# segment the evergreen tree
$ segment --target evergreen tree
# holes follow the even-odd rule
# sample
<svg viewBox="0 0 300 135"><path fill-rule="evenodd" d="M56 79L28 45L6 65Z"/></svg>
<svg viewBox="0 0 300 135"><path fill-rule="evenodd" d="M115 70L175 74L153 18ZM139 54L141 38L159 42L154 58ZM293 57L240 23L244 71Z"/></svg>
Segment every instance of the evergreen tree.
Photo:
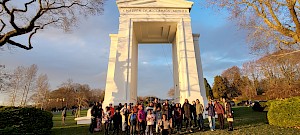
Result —
<svg viewBox="0 0 300 135"><path fill-rule="evenodd" d="M227 93L226 93L228 88L225 81L222 77L218 75L219 76L215 76L214 80L214 84L212 89L213 93L213 97L217 99L223 97L227 97Z"/></svg>
<svg viewBox="0 0 300 135"><path fill-rule="evenodd" d="M228 92L227 90L228 95L227 96L231 98L236 97L242 94L242 91L241 93L243 86L243 81L239 73L234 73L233 78L232 84L231 82L228 87L229 87Z"/></svg>
<svg viewBox="0 0 300 135"><path fill-rule="evenodd" d="M205 86L207 99L214 99L212 89L206 78L204 78L204 84Z"/></svg>

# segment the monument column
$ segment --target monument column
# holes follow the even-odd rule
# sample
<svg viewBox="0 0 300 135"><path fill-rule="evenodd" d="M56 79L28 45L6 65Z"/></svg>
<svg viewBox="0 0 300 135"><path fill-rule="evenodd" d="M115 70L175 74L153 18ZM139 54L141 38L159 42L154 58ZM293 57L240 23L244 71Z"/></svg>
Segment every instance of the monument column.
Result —
<svg viewBox="0 0 300 135"><path fill-rule="evenodd" d="M116 41L115 37L111 39L111 51L115 51L115 54L110 54L110 58L109 61L113 63L114 60L116 64L109 64L108 69L107 77L107 81L105 89L105 96L103 106L107 106L111 103L115 105L122 103L122 104L130 102L136 102L136 91L137 69L137 42L134 35L132 26L133 24L130 18L122 16L118 19L120 20L119 27L119 31ZM112 60L111 57L115 57Z"/></svg>
<svg viewBox="0 0 300 135"><path fill-rule="evenodd" d="M116 84L114 80L116 78L114 78L116 70L115 69L116 63L115 63L117 59L117 52L118 38L118 34L110 34L111 43L110 44L110 51L108 63L107 76L106 80L105 93L104 102L105 106L104 107L106 106L113 101L113 97L114 98L112 94L115 92L117 92L117 88Z"/></svg>
<svg viewBox="0 0 300 135"><path fill-rule="evenodd" d="M178 24L177 35L176 40L178 40L177 43L178 66L179 70L178 75L179 75L180 97L180 103L183 103L185 99L189 99L187 100L192 101L199 99L201 103L205 103L202 95L200 91L202 91L201 85L203 85L203 81L198 81L200 80L199 75L200 71L198 69L197 58L195 46L194 39L192 34L191 23L189 18L183 18ZM197 47L198 45L199 41L198 43L197 41Z"/></svg>
<svg viewBox="0 0 300 135"><path fill-rule="evenodd" d="M200 53L199 40L200 34L193 34L194 47L196 60L197 64L198 75L200 88L200 92L202 97L202 101L199 99L201 103L205 106L207 106L208 102L207 104L206 89L204 83L203 73L202 66L201 57Z"/></svg>
<svg viewBox="0 0 300 135"><path fill-rule="evenodd" d="M172 52L173 68L173 77L174 87L173 85L175 93L174 94L174 102L179 103L180 101L180 93L179 78L179 73L178 62L178 58L177 45L176 38L174 38L174 40L172 44Z"/></svg>

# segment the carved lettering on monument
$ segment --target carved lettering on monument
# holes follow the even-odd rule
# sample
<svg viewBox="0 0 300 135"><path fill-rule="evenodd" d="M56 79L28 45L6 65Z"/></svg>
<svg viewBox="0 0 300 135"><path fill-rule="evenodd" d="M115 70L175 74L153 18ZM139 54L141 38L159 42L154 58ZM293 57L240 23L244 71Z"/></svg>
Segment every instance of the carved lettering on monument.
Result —
<svg viewBox="0 0 300 135"><path fill-rule="evenodd" d="M121 14L133 14L144 13L142 14L149 13L153 13L157 14L162 13L179 14L188 14L189 12L189 10L187 9L176 9L160 8L124 8L120 10L121 12Z"/></svg>

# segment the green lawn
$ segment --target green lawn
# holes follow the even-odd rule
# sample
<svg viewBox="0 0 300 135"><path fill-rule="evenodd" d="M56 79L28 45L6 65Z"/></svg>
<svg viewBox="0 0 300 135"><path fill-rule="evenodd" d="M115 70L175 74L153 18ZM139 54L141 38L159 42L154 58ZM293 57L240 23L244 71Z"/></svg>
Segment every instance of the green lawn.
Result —
<svg viewBox="0 0 300 135"><path fill-rule="evenodd" d="M234 131L230 132L226 130L218 130L219 127L218 123L218 121L216 126L217 130L215 131L208 131L209 130L207 121L205 122L205 126L207 127L206 131L202 132L197 131L192 135L204 134L202 135L211 134L221 135L225 134L248 135L276 135L280 134L289 135L300 135L300 131L299 129L287 128L281 128L276 126L272 126L267 124L266 113L264 112L256 112L252 111L252 109L248 107L240 107L238 108L234 108L234 117L235 115L234 124ZM60 113L56 114L54 114L53 121L54 124L52 130L52 134L55 135L89 135L88 129L89 125L83 126L77 126L73 116L72 117L71 112L68 112L66 122L67 126L62 126L61 123L61 117ZM80 116L84 116L86 115L86 111L82 111ZM95 133L93 134L100 135L104 133L102 133ZM227 122L225 125L227 126Z"/></svg>

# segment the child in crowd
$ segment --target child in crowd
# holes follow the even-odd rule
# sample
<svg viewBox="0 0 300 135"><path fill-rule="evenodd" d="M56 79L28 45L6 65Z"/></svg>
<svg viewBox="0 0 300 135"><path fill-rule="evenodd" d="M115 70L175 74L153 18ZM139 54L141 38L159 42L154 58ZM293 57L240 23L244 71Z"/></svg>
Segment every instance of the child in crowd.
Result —
<svg viewBox="0 0 300 135"><path fill-rule="evenodd" d="M161 107L159 105L156 109L155 115L156 121L156 133L159 133L159 125L161 125L162 115Z"/></svg>
<svg viewBox="0 0 300 135"><path fill-rule="evenodd" d="M137 116L139 127L139 133L142 135L146 134L145 133L145 128L146 124L145 126L146 122L145 124L146 116L146 114L145 113L142 105L138 105L138 110L139 108L138 114L138 118Z"/></svg>
<svg viewBox="0 0 300 135"><path fill-rule="evenodd" d="M128 117L128 124L130 127L130 135L135 135L136 133L137 118L137 114L135 110L133 109L132 108L131 112Z"/></svg>
<svg viewBox="0 0 300 135"><path fill-rule="evenodd" d="M152 113L152 109L149 109L148 112L148 114L146 118L147 124L147 126L148 132L145 134L149 135L153 135L152 131L153 133L153 128L155 119L155 115Z"/></svg>
<svg viewBox="0 0 300 135"><path fill-rule="evenodd" d="M105 134L106 135L108 135L109 126L110 122L109 124L110 120L110 115L111 111L110 113L110 107L106 107L106 112L103 112L102 119L102 123L104 124Z"/></svg>

